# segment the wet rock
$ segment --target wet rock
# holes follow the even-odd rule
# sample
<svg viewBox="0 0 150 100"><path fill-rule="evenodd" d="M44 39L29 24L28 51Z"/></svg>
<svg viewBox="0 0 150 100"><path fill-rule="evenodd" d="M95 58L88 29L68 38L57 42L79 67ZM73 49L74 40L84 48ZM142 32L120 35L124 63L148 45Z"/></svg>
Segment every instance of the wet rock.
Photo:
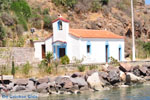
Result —
<svg viewBox="0 0 150 100"><path fill-rule="evenodd" d="M101 90L103 88L102 85L103 83L100 81L98 72L93 73L91 76L88 77L87 81L91 88L95 90Z"/></svg>
<svg viewBox="0 0 150 100"><path fill-rule="evenodd" d="M120 65L119 69L124 72L129 72L131 69L131 65L126 63L120 63Z"/></svg>

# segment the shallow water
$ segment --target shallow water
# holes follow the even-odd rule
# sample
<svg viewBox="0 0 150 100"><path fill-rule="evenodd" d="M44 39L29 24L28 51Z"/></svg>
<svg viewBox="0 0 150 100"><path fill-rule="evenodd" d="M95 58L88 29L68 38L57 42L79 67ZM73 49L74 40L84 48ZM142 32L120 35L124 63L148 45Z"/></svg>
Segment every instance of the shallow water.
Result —
<svg viewBox="0 0 150 100"><path fill-rule="evenodd" d="M138 85L134 86L126 88L115 88L110 90L106 90L97 92L90 92L82 94L74 95L52 95L46 98L39 98L39 100L150 100L150 85Z"/></svg>

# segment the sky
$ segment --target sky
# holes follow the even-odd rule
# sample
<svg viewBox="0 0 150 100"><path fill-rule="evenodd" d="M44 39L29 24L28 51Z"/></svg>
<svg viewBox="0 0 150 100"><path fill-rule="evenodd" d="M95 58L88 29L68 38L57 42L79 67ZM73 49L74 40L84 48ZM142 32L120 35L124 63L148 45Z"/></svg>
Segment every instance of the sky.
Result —
<svg viewBox="0 0 150 100"><path fill-rule="evenodd" d="M145 0L145 4L148 5L150 5L150 0Z"/></svg>

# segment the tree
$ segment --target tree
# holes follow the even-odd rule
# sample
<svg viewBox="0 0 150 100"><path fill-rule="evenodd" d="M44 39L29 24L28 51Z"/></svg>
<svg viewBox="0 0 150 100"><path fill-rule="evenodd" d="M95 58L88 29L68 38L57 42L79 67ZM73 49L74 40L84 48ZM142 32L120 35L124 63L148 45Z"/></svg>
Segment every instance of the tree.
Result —
<svg viewBox="0 0 150 100"><path fill-rule="evenodd" d="M15 66L14 61L12 61L12 66L11 73L14 77L15 73Z"/></svg>

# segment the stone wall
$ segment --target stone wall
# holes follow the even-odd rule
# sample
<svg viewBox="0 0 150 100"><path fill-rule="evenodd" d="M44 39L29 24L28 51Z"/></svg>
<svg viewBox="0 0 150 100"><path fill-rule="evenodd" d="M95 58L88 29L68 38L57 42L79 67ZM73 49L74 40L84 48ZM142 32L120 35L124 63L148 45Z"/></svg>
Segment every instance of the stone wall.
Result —
<svg viewBox="0 0 150 100"><path fill-rule="evenodd" d="M11 65L12 61L13 58L14 60L16 65L24 64L28 61L31 63L37 62L36 61L34 58L34 48L30 48L29 46L29 48L17 47L7 48L9 47L0 47L0 65L7 65L5 64L10 65Z"/></svg>

